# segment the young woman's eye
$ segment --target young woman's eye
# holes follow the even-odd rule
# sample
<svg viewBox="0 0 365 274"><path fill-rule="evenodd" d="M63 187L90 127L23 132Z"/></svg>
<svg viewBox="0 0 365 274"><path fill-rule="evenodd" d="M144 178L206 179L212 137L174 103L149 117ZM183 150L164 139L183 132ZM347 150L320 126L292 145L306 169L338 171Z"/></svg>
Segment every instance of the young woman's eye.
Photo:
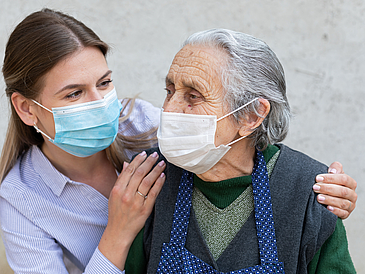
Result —
<svg viewBox="0 0 365 274"><path fill-rule="evenodd" d="M101 87L108 87L109 85L113 80L106 80L102 82L98 85Z"/></svg>
<svg viewBox="0 0 365 274"><path fill-rule="evenodd" d="M71 93L66 96L67 99L72 99L77 98L81 95L82 91L80 90L76 91L75 91Z"/></svg>

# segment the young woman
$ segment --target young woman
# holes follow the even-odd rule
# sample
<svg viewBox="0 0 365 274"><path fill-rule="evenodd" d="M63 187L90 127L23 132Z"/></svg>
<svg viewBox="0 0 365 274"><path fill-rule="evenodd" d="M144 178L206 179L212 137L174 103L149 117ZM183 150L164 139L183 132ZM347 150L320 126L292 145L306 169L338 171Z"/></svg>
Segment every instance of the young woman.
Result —
<svg viewBox="0 0 365 274"><path fill-rule="evenodd" d="M121 273L129 246L151 212L156 197L164 182L164 162L157 163L157 154L147 158L145 153L141 153L128 165L126 161L131 153L126 147L141 151L153 144L153 131L159 118L151 116L155 108L143 101L119 102L112 81L112 74L107 65L105 57L109 47L83 24L66 15L49 10L44 10L30 15L16 27L7 44L3 69L7 95L11 101L12 114L1 160L1 187L0 214L4 240L8 261L15 273L67 273L63 259L64 255L86 273ZM118 134L118 129L129 135ZM155 168L149 172L155 163Z"/></svg>
<svg viewBox="0 0 365 274"><path fill-rule="evenodd" d="M112 82L112 76L105 59L109 47L96 34L82 23L65 14L46 9L29 15L17 26L11 35L7 44L3 68L6 90L12 110L0 163L0 219L3 239L9 264L16 273L68 273L64 260L70 261L85 273L122 273L130 245L150 214L156 198L165 180L164 172L165 162L157 162L157 153L149 157L143 152L139 154L128 164L130 156L156 144L155 134L159 119L159 110L143 100L117 100L115 88ZM330 180L333 184L321 186L321 192L335 197L327 196L326 203L333 207L335 214L346 216L354 209L356 182L346 175L323 175L324 183ZM341 201L352 201L352 207L345 211L338 207ZM347 195L337 195L341 191L340 182L347 181ZM342 169L335 165L341 174Z"/></svg>

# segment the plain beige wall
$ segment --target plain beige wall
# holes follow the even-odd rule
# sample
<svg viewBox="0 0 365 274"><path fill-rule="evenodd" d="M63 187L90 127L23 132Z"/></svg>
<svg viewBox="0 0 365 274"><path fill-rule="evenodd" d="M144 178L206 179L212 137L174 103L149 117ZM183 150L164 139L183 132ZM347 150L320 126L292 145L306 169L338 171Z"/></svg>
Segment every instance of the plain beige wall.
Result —
<svg viewBox="0 0 365 274"><path fill-rule="evenodd" d="M131 96L139 93L141 97L160 107L165 94L164 89L164 78L173 57L186 37L197 31L217 27L227 28L248 33L264 40L276 52L284 67L286 74L289 100L294 114L289 135L285 143L327 164L335 160L342 162L346 172L355 178L359 184L357 191L359 195L357 209L345 223L347 229L350 249L358 273L365 273L364 249L365 241L365 205L363 199L365 187L362 182L365 174L364 156L365 146L363 139L365 135L365 102L363 89L365 85L365 55L363 49L365 38L365 2L360 0L346 1L338 0L308 1L290 0L275 1L269 0L238 0L234 1L216 0L198 1L194 0L168 1L159 0L143 1L110 0L106 1L92 0L77 1L73 0L53 1L37 0L0 0L0 56L2 61L6 41L14 26L28 14L43 7L55 8L69 13L85 23L99 34L103 40L112 45L114 49L109 58L109 64L113 72L115 84L120 97ZM6 98L4 94L4 82L0 79L0 145L3 141L7 125L8 110ZM13 273L8 270L4 250L0 248L0 274Z"/></svg>

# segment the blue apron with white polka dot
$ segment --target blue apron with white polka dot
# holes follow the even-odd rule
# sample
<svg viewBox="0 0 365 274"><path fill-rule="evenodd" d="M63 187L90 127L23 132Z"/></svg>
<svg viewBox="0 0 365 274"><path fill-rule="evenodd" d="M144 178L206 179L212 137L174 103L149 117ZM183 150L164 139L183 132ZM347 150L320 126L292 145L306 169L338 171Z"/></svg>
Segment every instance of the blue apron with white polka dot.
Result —
<svg viewBox="0 0 365 274"><path fill-rule="evenodd" d="M173 224L169 243L164 243L158 268L156 273L202 273L223 274L223 272L218 271L211 266L190 253L185 247L188 226L189 222L193 184L193 174L184 170L181 180L175 208ZM284 273L284 266L282 262L279 262L277 250L272 208L268 175L264 158L262 152L257 150L255 164L253 169L252 178L255 212L256 228L260 255L261 265L256 265L248 268L227 272L231 274L246 273Z"/></svg>

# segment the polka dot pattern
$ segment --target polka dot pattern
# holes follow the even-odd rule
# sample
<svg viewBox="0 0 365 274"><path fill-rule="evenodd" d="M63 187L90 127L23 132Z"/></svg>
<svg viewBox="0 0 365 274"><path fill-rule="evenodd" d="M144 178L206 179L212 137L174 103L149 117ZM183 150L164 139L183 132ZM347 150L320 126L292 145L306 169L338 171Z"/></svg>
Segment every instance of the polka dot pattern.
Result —
<svg viewBox="0 0 365 274"><path fill-rule="evenodd" d="M268 174L266 168L266 164L262 152L258 152L257 155L253 173L252 176L253 190L255 209L255 215L257 236L259 245L261 264L269 263L274 263L278 262L278 258L274 225L272 208Z"/></svg>
<svg viewBox="0 0 365 274"><path fill-rule="evenodd" d="M190 210L192 202L191 195L192 197L193 183L193 173L184 170L179 187L179 189L175 206L174 218L172 228L170 239L170 243L174 243L181 246L184 246L187 233L188 226L190 214Z"/></svg>
<svg viewBox="0 0 365 274"><path fill-rule="evenodd" d="M174 217L170 239L170 243L164 243L158 268L156 273L170 273L193 274L198 273L219 274L223 274L212 267L192 254L184 247L186 239L189 221L193 186L193 174L184 170L181 180L175 207ZM268 175L264 158L262 152L257 151L255 164L252 175L253 190L255 210L255 215L257 235L259 245L261 265L251 267L234 271L226 272L230 274L247 273L275 273L280 274L284 273L283 263L279 262L277 251L270 192Z"/></svg>

